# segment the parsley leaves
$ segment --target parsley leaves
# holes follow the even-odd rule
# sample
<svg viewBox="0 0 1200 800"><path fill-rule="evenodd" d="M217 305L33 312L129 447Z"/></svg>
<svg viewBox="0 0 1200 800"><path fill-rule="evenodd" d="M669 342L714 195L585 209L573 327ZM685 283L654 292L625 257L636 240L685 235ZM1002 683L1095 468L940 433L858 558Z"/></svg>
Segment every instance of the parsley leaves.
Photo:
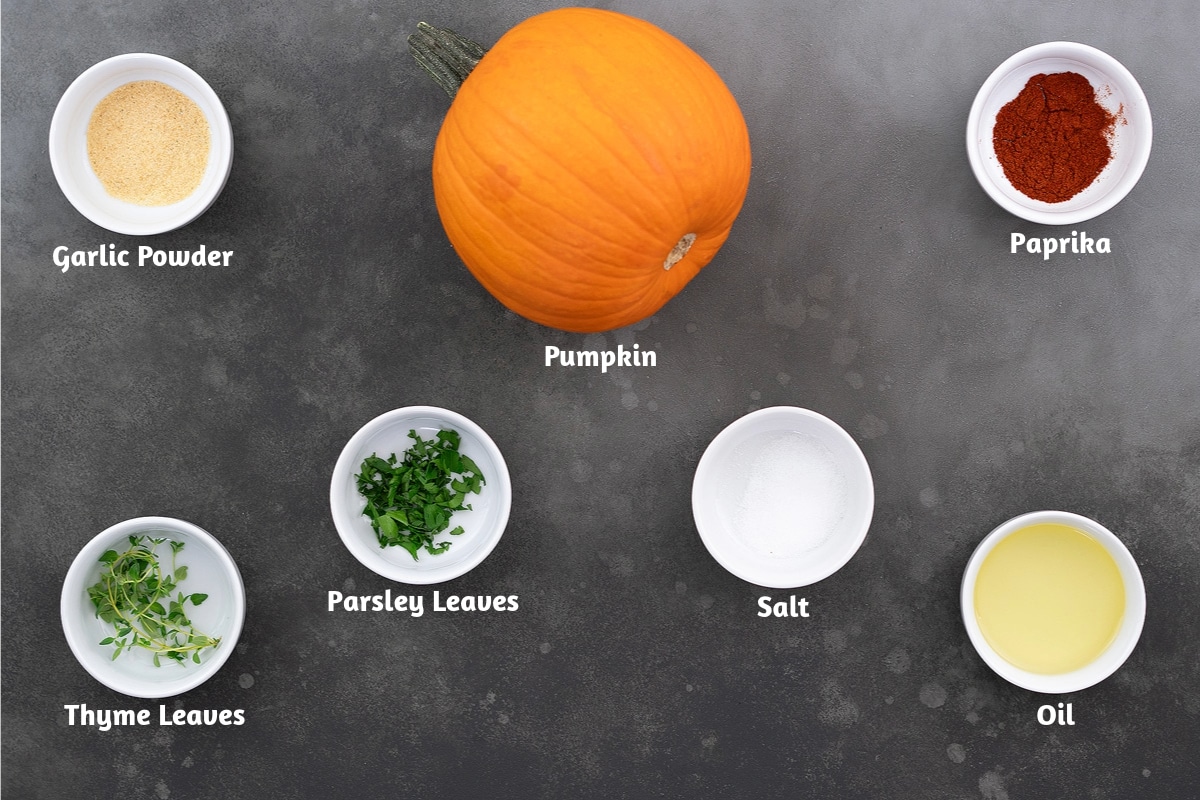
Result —
<svg viewBox="0 0 1200 800"><path fill-rule="evenodd" d="M424 440L412 429L408 435L414 442L400 461L395 453L385 459L374 454L363 461L360 474L355 475L358 490L367 502L363 514L369 517L381 548L389 546L402 546L416 560L421 549L432 555L443 553L452 545L449 541L434 543L434 537L447 529L453 512L472 508L464 502L468 494L478 494L486 481L475 463L459 451L461 436L456 430L439 430L434 440ZM463 526L457 526L448 533L455 536L463 533Z"/></svg>

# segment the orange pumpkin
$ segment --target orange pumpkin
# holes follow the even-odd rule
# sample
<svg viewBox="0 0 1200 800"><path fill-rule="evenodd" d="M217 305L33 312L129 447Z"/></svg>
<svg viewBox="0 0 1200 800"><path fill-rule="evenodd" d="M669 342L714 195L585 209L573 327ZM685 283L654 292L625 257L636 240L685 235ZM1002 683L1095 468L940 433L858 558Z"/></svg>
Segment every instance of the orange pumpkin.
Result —
<svg viewBox="0 0 1200 800"><path fill-rule="evenodd" d="M727 237L744 200L750 173L749 136L737 103L714 70L682 42L648 22L605 10L570 8L539 14L510 29L465 75L454 98L436 142L432 169L436 205L449 239L474 276L507 308L540 324L575 332L603 331L635 323L656 312L711 260ZM453 44L474 44L447 31Z"/></svg>

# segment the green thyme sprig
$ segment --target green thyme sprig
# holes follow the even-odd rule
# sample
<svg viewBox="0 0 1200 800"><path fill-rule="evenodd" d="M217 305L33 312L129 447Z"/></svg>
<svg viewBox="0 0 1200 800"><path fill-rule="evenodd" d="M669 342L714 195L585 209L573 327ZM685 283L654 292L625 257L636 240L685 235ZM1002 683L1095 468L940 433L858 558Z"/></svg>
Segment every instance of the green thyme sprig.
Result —
<svg viewBox="0 0 1200 800"><path fill-rule="evenodd" d="M452 545L448 540L434 544L434 537L447 529L454 511L472 509L465 501L468 494L477 493L486 482L477 465L467 456L459 452L461 437L457 430L439 430L434 440L424 440L412 429L408 434L414 443L399 460L395 453L384 460L374 453L363 461L360 474L355 476L359 493L367 500L363 514L369 517L381 548L401 545L416 560L421 549L432 555L443 553ZM449 534L460 535L464 529L457 525Z"/></svg>
<svg viewBox="0 0 1200 800"><path fill-rule="evenodd" d="M201 651L219 646L221 640L196 631L186 614L185 605L199 606L208 598L207 594L177 592L178 584L186 578L187 566L176 566L175 557L184 547L183 542L144 536L129 536L129 549L122 553L109 549L98 560L106 566L97 583L87 589L98 618L114 626L115 635L104 638L99 644L114 646L113 661L123 652L138 647L152 651L154 666L161 666L163 658L183 665L189 658L199 665ZM170 568L164 571L157 553L158 546L168 543L171 551Z"/></svg>

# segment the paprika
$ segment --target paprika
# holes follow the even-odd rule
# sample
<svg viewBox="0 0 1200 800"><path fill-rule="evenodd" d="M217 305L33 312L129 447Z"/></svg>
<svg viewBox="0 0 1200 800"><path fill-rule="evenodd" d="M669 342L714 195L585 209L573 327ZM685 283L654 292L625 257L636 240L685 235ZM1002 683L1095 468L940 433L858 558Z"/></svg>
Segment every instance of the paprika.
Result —
<svg viewBox="0 0 1200 800"><path fill-rule="evenodd" d="M1110 141L1118 118L1097 102L1095 91L1087 78L1072 71L1032 76L1017 97L1002 107L997 116L993 133L993 147L1005 175L1014 188L1030 198L1052 204L1067 201L1085 189L1095 180L1112 158Z"/></svg>

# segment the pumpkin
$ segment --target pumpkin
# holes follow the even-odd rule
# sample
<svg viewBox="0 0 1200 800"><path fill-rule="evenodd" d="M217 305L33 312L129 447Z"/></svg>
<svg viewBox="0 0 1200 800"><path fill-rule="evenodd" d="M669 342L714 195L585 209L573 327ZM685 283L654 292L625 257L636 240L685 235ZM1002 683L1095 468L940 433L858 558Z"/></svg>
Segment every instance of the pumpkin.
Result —
<svg viewBox="0 0 1200 800"><path fill-rule="evenodd" d="M736 101L715 71L684 43L648 22L607 10L571 8L541 13L513 27L488 51L455 33L423 24L409 42L417 58L454 98L435 143L432 171L436 207L451 244L478 281L507 308L540 324L573 332L599 332L635 323L655 313L712 259L726 239L743 202L749 182L750 150L747 128Z"/></svg>

